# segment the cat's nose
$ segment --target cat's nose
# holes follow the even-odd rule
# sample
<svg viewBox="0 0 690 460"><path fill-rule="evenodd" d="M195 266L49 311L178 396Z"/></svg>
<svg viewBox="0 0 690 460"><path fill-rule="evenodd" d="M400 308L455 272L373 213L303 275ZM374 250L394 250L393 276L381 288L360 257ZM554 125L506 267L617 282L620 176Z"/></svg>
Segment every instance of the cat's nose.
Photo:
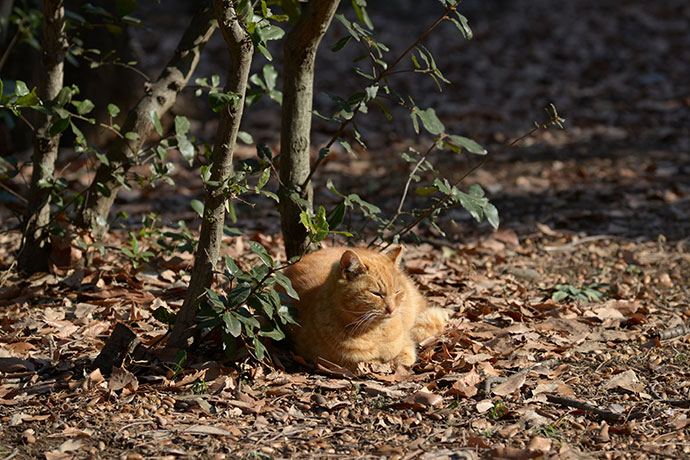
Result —
<svg viewBox="0 0 690 460"><path fill-rule="evenodd" d="M395 305L392 303L387 303L386 306L386 311L390 314L392 314L393 313L395 309Z"/></svg>

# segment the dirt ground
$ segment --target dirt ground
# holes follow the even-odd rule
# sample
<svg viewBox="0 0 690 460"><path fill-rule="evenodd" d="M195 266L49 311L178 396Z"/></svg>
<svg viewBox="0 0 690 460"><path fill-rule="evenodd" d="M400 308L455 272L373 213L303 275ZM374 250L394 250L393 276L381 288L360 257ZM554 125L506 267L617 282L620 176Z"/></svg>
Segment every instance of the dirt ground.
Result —
<svg viewBox="0 0 690 460"><path fill-rule="evenodd" d="M271 350L276 360L272 367L225 360L214 337L209 337L178 372L154 349L155 359L127 361L125 369L105 378L90 367L118 321L127 324L146 345L154 345L167 329L151 316L158 306L180 307L189 278L191 254L157 250L154 236L140 241L156 255L136 269L118 249L128 242L127 230L141 230L141 215L153 211L161 214L161 233L183 218L193 230L200 224L188 202L203 195L197 170L180 165L174 176L177 184L121 193L114 212L126 211L131 218L114 225L107 252L88 268L73 268L25 277L9 270L20 239L10 205L0 208L3 230L0 239L0 459L173 458L570 459L681 459L690 457L690 71L690 5L683 0L554 2L549 0L491 1L466 0L462 5L476 36L467 42L447 23L425 41L451 85L439 94L432 83L403 75L391 84L412 94L419 106L434 106L449 131L475 139L490 151L488 161L462 184L480 183L500 212L501 226L495 233L458 207L439 219L440 231L420 226L421 246L408 245L404 264L431 303L448 309L452 317L444 334L420 345L418 362L410 369L366 365L357 377L329 363L305 365L280 343ZM330 207L338 201L324 186L331 177L339 190L358 194L390 214L396 208L410 167L398 157L409 146L422 146L431 139L413 137L411 123L397 112L393 124L374 114L360 122L370 149L354 158L336 150L315 178L316 201ZM227 238L225 251L247 267L258 261L248 242L259 241L276 257L283 256L277 212L269 200L253 206L238 206L239 227L246 236ZM396 56L441 12L435 1L426 9L413 2L370 2L372 20ZM354 49L333 54L329 49L345 32L335 23L318 58L316 89L346 95L362 84L349 76ZM171 7L160 13L149 31L137 31L146 69L159 67L185 17ZM275 149L279 124L277 107L267 102L248 114L243 129ZM544 118L543 108L552 101L566 120L565 130L544 130L508 151L501 148ZM442 151L430 159L452 179L462 177L479 159ZM216 122L187 94L176 113L198 114L192 123L198 137L210 139ZM210 43L199 76L223 69L222 39ZM329 124L315 121L314 151L331 133ZM320 94L315 108L328 113L331 100ZM237 156L252 156L254 147L242 147ZM83 186L87 178L74 175L69 183ZM406 206L422 206L422 198L414 196ZM356 229L364 221L356 213L350 222Z"/></svg>

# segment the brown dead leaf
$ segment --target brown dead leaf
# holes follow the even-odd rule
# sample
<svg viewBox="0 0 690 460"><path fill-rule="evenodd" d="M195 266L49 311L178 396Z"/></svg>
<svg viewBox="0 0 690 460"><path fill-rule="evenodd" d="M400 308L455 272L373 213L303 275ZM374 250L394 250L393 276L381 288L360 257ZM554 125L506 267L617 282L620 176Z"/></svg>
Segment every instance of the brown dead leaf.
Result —
<svg viewBox="0 0 690 460"><path fill-rule="evenodd" d="M69 439L64 442L55 450L44 453L46 460L61 460L70 458L74 458L73 452L77 451L82 447L83 441L79 439Z"/></svg>
<svg viewBox="0 0 690 460"><path fill-rule="evenodd" d="M353 373L348 369L344 367L337 364L331 362L322 358L316 358L314 361L315 366L318 371L326 375L334 377L351 379L355 377Z"/></svg>
<svg viewBox="0 0 690 460"><path fill-rule="evenodd" d="M608 390L616 388L621 388L634 393L638 393L644 391L645 387L640 381L635 372L631 369L616 375L603 384L603 388Z"/></svg>
<svg viewBox="0 0 690 460"><path fill-rule="evenodd" d="M413 410L419 412L425 411L432 407L442 404L443 398L439 395L423 390L421 390L410 395L403 400L395 405L396 407Z"/></svg>
<svg viewBox="0 0 690 460"><path fill-rule="evenodd" d="M507 379L505 382L498 385L492 389L492 393L499 396L506 396L511 394L520 389L524 384L526 380L526 374L517 374Z"/></svg>
<svg viewBox="0 0 690 460"><path fill-rule="evenodd" d="M446 395L451 396L459 396L469 398L474 396L478 393L477 384L481 381L481 377L473 367L471 370L460 377L453 384L449 390L447 390Z"/></svg>
<svg viewBox="0 0 690 460"><path fill-rule="evenodd" d="M540 457L544 454L538 451L534 451L526 449L522 449L510 447L502 447L498 448L495 448L489 451L489 458L493 459L510 460L526 460Z"/></svg>
<svg viewBox="0 0 690 460"><path fill-rule="evenodd" d="M494 407L494 403L493 401L489 399L485 399L485 400L480 401L476 404L475 408L479 414L482 414L490 410Z"/></svg>
<svg viewBox="0 0 690 460"><path fill-rule="evenodd" d="M22 341L21 342L17 342L6 344L5 347L7 349L11 352L13 356L17 357L21 357L25 358L28 357L29 351L33 350L37 347L31 343Z"/></svg>
<svg viewBox="0 0 690 460"><path fill-rule="evenodd" d="M125 369L118 367L113 367L112 371L111 376L108 381L108 389L111 391L116 391L121 390L127 388L133 392L138 389L138 382L135 376L131 373Z"/></svg>
<svg viewBox="0 0 690 460"><path fill-rule="evenodd" d="M544 453L551 451L552 442L551 440L540 436L536 436L531 439L527 447L528 450L533 451Z"/></svg>
<svg viewBox="0 0 690 460"><path fill-rule="evenodd" d="M600 443L606 443L610 441L609 430L609 426L605 421L603 422L602 422L601 426L595 438L596 441Z"/></svg>
<svg viewBox="0 0 690 460"><path fill-rule="evenodd" d="M204 425L192 425L182 430L183 433L196 434L210 435L225 436L229 436L233 434L233 433L225 429L212 426Z"/></svg>

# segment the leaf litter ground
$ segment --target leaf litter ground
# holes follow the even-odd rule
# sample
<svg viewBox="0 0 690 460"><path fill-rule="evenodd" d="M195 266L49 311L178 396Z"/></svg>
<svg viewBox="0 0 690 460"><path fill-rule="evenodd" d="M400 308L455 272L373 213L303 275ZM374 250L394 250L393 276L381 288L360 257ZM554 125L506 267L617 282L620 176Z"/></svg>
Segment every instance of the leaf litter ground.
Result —
<svg viewBox="0 0 690 460"><path fill-rule="evenodd" d="M533 1L531 9L509 6L499 9L467 3L476 38L465 45L435 35L429 45L452 44L451 79L460 86L436 99L443 122L491 147L515 136L535 101L554 101L569 121L568 131L542 133L521 147L496 156L467 181L481 183L501 212L502 226L496 234L475 225L462 210L454 210L439 223L446 236L422 227L423 245L407 250L405 265L431 302L452 312L447 332L420 345L418 362L410 370L368 365L358 377L325 362L307 368L281 346L272 347L279 367L224 362L217 340L211 336L177 375L160 352L153 360L130 359L123 369L106 378L89 368L118 321L130 326L146 346L155 344L166 331L151 315L158 306L180 307L192 259L188 253L162 254L135 270L115 249L94 260L93 268L71 268L25 278L7 272L20 239L16 231L1 235L0 261L6 274L0 284L0 458L406 458L437 459L508 458L687 458L690 454L688 411L690 407L690 254L690 153L688 86L688 5L678 0L657 3L572 2L557 11L545 1ZM405 140L364 122L377 152L350 159L335 153L317 178L317 195L329 200L322 183L331 176L339 189L356 192L385 209L395 209L407 170L392 160L406 146ZM117 206L132 215L160 208L165 223L183 218L197 226L187 202L202 195L196 174L180 168L175 180L186 187L127 192ZM255 262L248 241L259 241L280 258L282 244L273 207L263 204L240 211L245 237L227 238L227 252L248 266ZM434 159L459 178L473 163L461 158L448 159L440 154ZM107 244L116 248L126 245L126 232L114 231ZM338 61L322 82L340 84ZM597 301L576 298L589 287L602 295ZM414 27L405 12L384 18ZM79 254L67 248L62 255L78 263Z"/></svg>

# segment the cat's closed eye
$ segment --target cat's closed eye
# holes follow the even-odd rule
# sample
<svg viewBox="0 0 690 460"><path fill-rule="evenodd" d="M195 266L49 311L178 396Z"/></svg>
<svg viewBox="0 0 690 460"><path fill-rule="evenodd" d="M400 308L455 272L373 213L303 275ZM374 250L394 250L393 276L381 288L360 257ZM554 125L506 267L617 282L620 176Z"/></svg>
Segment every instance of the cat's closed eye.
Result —
<svg viewBox="0 0 690 460"><path fill-rule="evenodd" d="M371 294L375 296L380 298L384 298L385 296L382 292L378 291L371 291Z"/></svg>

